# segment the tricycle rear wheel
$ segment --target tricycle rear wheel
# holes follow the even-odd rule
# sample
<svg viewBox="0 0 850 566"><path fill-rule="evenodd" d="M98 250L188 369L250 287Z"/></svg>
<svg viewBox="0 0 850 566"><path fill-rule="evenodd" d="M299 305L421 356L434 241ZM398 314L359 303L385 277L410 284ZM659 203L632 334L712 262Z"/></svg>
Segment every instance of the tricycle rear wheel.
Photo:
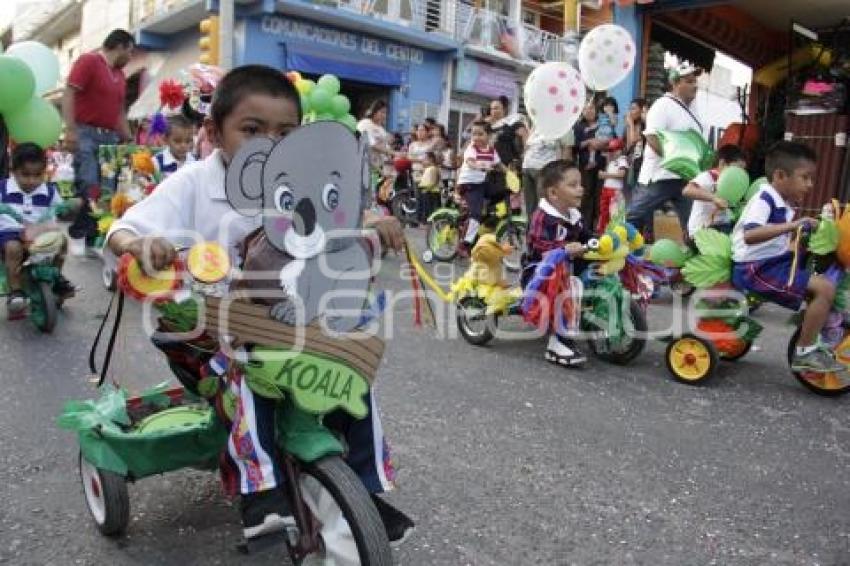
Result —
<svg viewBox="0 0 850 566"><path fill-rule="evenodd" d="M717 351L713 343L693 334L687 333L678 338L674 338L667 347L665 354L665 359L668 370L676 381L690 385L702 385L714 375L718 362L718 356Z"/></svg>
<svg viewBox="0 0 850 566"><path fill-rule="evenodd" d="M795 378L808 390L818 395L829 397L835 397L840 396L850 391L850 374L846 368L844 371L821 374L813 372L792 372ZM787 359L790 367L800 333L800 328L798 327L789 341L787 349Z"/></svg>
<svg viewBox="0 0 850 566"><path fill-rule="evenodd" d="M87 461L80 452L79 459L79 471L87 506L98 529L104 536L117 536L123 534L129 522L129 497L125 478L117 474L97 467Z"/></svg>

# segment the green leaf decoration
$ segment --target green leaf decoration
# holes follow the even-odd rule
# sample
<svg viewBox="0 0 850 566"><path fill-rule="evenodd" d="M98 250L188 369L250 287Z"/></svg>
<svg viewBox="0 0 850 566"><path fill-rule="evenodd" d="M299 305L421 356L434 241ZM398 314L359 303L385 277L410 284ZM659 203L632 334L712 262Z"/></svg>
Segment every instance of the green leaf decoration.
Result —
<svg viewBox="0 0 850 566"><path fill-rule="evenodd" d="M832 220L824 219L819 222L817 229L812 234L809 239L808 247L810 252L819 255L826 255L833 252L837 249L839 238L838 228L836 222Z"/></svg>
<svg viewBox="0 0 850 566"><path fill-rule="evenodd" d="M707 228L699 230L695 233L694 240L701 256L716 256L731 260L732 254L732 244L730 236L714 229Z"/></svg>
<svg viewBox="0 0 850 566"><path fill-rule="evenodd" d="M732 263L730 258L716 255L699 255L687 261L682 270L682 274L687 282L698 288L708 288L721 283L729 281L731 278Z"/></svg>
<svg viewBox="0 0 850 566"><path fill-rule="evenodd" d="M189 332L195 328L198 318L198 303L193 297L179 303L167 302L157 306L162 315L162 318L168 323L170 328L175 332Z"/></svg>

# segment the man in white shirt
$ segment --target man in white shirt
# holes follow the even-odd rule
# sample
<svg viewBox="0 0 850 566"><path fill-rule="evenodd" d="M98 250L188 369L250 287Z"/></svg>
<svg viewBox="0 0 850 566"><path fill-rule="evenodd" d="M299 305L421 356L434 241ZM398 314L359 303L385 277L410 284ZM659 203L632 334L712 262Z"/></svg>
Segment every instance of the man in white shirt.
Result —
<svg viewBox="0 0 850 566"><path fill-rule="evenodd" d="M692 129L705 135L705 127L693 107L698 88L697 81L703 70L688 63L682 63L670 71L671 91L654 102L647 114L645 134L647 144L637 186L627 218L638 230L642 230L651 223L654 211L667 201L675 203L681 226L687 226L692 202L681 194L687 181L660 166L662 159L662 148L657 134L661 131L685 131Z"/></svg>

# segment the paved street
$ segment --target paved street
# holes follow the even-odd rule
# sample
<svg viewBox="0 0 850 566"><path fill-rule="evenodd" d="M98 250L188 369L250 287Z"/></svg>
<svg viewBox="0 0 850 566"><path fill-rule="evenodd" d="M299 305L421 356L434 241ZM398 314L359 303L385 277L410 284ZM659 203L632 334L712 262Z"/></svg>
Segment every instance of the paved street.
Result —
<svg viewBox="0 0 850 566"><path fill-rule="evenodd" d="M479 350L459 340L440 340L430 331L413 328L410 305L402 304L395 317L395 335L388 345L380 377L384 424L395 450L401 488L389 498L416 518L418 531L396 554L399 565L643 564L650 565L754 564L833 565L850 563L850 399L817 398L796 383L786 368L787 313L767 306L756 315L767 327L756 349L741 361L722 365L714 383L694 389L671 381L663 364L664 343L654 341L631 367L613 367L593 360L585 371L565 371L542 361L544 342L498 342ZM281 564L279 556L242 557L235 550L239 521L237 507L222 497L215 474L187 471L149 478L130 487L132 520L126 537L114 541L101 537L91 523L78 480L76 438L54 424L64 401L96 395L87 379L87 352L108 299L99 282L99 260L70 258L69 277L85 286L85 294L69 303L54 336L39 336L28 322L0 323L0 378L5 396L0 416L0 563L20 565L115 564L201 565L216 564ZM127 317L115 367L118 379L133 390L158 383L169 375L161 358L141 335L135 306ZM408 284L398 279L398 259L388 259L381 276L391 289L402 290ZM662 303L651 308L651 326L660 328L670 309Z"/></svg>

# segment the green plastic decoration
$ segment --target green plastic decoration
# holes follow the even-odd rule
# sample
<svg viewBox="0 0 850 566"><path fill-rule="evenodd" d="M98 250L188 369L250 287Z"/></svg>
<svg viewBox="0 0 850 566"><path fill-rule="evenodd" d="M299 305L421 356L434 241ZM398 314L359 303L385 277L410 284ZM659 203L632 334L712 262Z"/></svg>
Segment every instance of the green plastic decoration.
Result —
<svg viewBox="0 0 850 566"><path fill-rule="evenodd" d="M333 95L322 89L316 88L309 94L311 111L321 114L329 112Z"/></svg>
<svg viewBox="0 0 850 566"><path fill-rule="evenodd" d="M684 131L661 131L657 133L662 149L662 156L661 167L673 173L686 180L691 180L704 170L710 167L713 156L711 149L698 131L692 130Z"/></svg>
<svg viewBox="0 0 850 566"><path fill-rule="evenodd" d="M751 183L744 196L744 201L747 202L758 192L763 185L768 183L767 177L760 177Z"/></svg>
<svg viewBox="0 0 850 566"><path fill-rule="evenodd" d="M732 245L730 236L714 229L705 228L697 231L694 236L694 240L700 254L704 256L716 256L731 260L732 254Z"/></svg>
<svg viewBox="0 0 850 566"><path fill-rule="evenodd" d="M850 308L850 275L846 271L840 278L836 287L835 296L833 306L838 312L847 312Z"/></svg>
<svg viewBox="0 0 850 566"><path fill-rule="evenodd" d="M681 267L688 258L688 254L679 244L672 240L668 239L660 239L653 244L649 253L649 259L654 263L667 267Z"/></svg>
<svg viewBox="0 0 850 566"><path fill-rule="evenodd" d="M299 96L302 115L303 116L307 115L311 110L309 100L309 96L306 95L299 92Z"/></svg>
<svg viewBox="0 0 850 566"><path fill-rule="evenodd" d="M715 255L698 255L688 260L682 268L681 272L685 280L692 285L701 289L709 288L721 283L728 282L731 278L732 265L731 258Z"/></svg>
<svg viewBox="0 0 850 566"><path fill-rule="evenodd" d="M269 397L281 399L284 394L289 394L297 406L304 411L316 414L324 414L340 408L357 418L364 418L368 411L363 399L369 390L369 382L361 375L346 364L305 352L294 352L258 347L253 352L253 359L243 365L247 382L253 388L258 386L260 394L270 393Z"/></svg>
<svg viewBox="0 0 850 566"><path fill-rule="evenodd" d="M0 55L0 111L7 120L12 115L25 106L33 97L35 90L35 79L31 69L20 59L6 55Z"/></svg>
<svg viewBox="0 0 850 566"><path fill-rule="evenodd" d="M329 74L325 74L319 78L317 85L319 88L327 92L333 96L339 94L341 89L341 85L339 80L336 76Z"/></svg>
<svg viewBox="0 0 850 566"><path fill-rule="evenodd" d="M832 253L837 249L839 240L839 230L836 222L828 219L822 219L818 224L817 228L811 235L809 239L808 246L809 251L817 255L826 255Z"/></svg>
<svg viewBox="0 0 850 566"><path fill-rule="evenodd" d="M735 205L743 199L750 185L750 180L748 174L743 168L736 166L729 166L722 171L717 182L717 189L716 194L727 201L731 205Z"/></svg>
<svg viewBox="0 0 850 566"><path fill-rule="evenodd" d="M348 114L351 107L349 99L345 96L340 94L335 94L331 100L331 113L338 118L342 118Z"/></svg>
<svg viewBox="0 0 850 566"><path fill-rule="evenodd" d="M23 106L11 113L4 114L5 121L11 138L19 143L32 142L44 149L54 144L59 138L62 126L62 120L57 110L52 104L41 98L33 97Z"/></svg>

